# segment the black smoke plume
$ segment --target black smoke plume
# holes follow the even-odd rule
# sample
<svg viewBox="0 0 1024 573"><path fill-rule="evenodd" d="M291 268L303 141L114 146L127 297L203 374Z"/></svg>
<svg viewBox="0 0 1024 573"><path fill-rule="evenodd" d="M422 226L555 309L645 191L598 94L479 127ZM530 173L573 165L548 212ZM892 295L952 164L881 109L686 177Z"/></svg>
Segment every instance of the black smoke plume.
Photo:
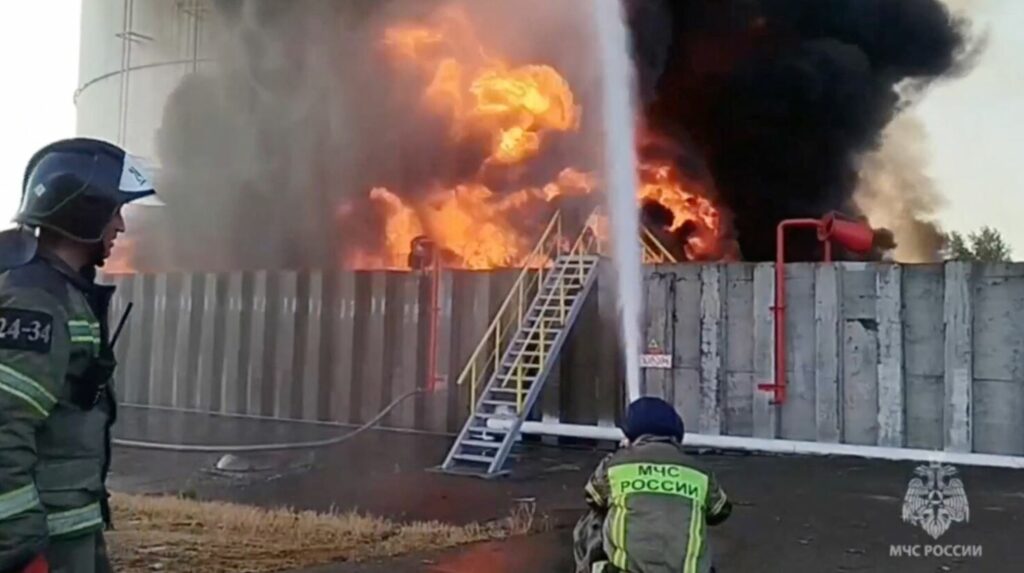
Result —
<svg viewBox="0 0 1024 573"><path fill-rule="evenodd" d="M821 216L833 210L859 215L851 199L858 183L858 158L879 145L882 132L901 110L901 92L921 90L936 79L961 71L971 58L966 24L937 0L630 0L629 7L646 117L650 128L675 140L688 142L690 153L701 159L714 180L721 200L731 211L743 259L758 261L774 258L774 229L782 219ZM793 261L820 257L813 235L786 242Z"/></svg>
<svg viewBox="0 0 1024 573"><path fill-rule="evenodd" d="M450 127L417 111L423 86L394 76L375 48L387 24L424 19L449 0L210 0L209 23L214 29L197 72L185 78L168 98L155 136L161 192L168 206L133 228L138 239L133 264L138 270L190 270L332 268L341 264L339 253L353 245L370 249L385 240L382 215L365 209L339 224L338 207L380 185L410 195L436 184L449 188L480 167L480 150L438 146ZM788 217L818 217L834 209L858 215L852 200L862 157L879 146L882 133L904 106L906 94L918 95L936 79L953 76L972 60L967 27L936 0L627 0L643 105L644 157L672 159L687 178L715 188L746 260L772 259L776 223ZM511 181L495 182L496 193L549 182L566 165L597 169L591 145L601 125L596 96L600 75L587 0L457 0L477 17L488 44L512 61L549 63L564 74L584 106L583 133L551 140L548 153ZM789 251L794 261L819 257L813 236L795 236ZM666 215L648 207L643 213L653 226Z"/></svg>

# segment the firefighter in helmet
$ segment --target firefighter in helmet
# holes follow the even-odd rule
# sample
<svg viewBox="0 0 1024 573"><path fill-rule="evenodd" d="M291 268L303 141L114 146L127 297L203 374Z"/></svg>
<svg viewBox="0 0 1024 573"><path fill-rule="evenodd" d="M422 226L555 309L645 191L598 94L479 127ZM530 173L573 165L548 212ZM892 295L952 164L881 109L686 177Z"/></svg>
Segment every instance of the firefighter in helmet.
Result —
<svg viewBox="0 0 1024 573"><path fill-rule="evenodd" d="M115 363L108 337L108 310L113 288L94 283L96 270L108 258L117 235L125 230L121 206L137 200L156 201L151 179L136 159L117 146L99 140L79 138L54 142L34 154L26 168L16 228L0 234L0 572L47 572L89 573L110 571L102 534L110 519L105 480L110 465L110 428L117 416L111 381Z"/></svg>
<svg viewBox="0 0 1024 573"><path fill-rule="evenodd" d="M713 472L701 467L683 452L684 423L673 406L657 397L643 397L630 404L623 429L625 438L621 449L602 460L585 487L585 497L590 511L580 519L574 531L574 549L577 573L639 573L649 571L680 573L714 573L706 531L708 526L719 525L729 517L732 506Z"/></svg>

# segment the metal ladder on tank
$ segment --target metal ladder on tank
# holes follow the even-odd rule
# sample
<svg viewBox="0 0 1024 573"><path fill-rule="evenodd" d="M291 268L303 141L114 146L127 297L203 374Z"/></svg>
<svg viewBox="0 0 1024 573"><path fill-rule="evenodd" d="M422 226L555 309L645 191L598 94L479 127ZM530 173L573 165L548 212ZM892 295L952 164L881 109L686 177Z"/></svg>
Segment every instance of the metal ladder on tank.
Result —
<svg viewBox="0 0 1024 573"><path fill-rule="evenodd" d="M601 253L606 249L596 233L599 213L595 211L572 246L566 250L562 236L562 216L556 212L510 292L457 381L457 386L470 385L470 415L439 470L444 472L489 477L504 475L506 461L519 436L521 426L539 398L545 382L595 282ZM645 264L675 263L676 259L647 229L643 229L640 241Z"/></svg>
<svg viewBox="0 0 1024 573"><path fill-rule="evenodd" d="M526 312L523 325L513 336L497 368L484 388L474 410L468 419L442 467L446 472L494 476L504 473L504 465L526 416L533 407L564 343L593 285L599 257L587 255L563 255L556 260L537 297Z"/></svg>
<svg viewBox="0 0 1024 573"><path fill-rule="evenodd" d="M599 260L599 244L590 219L573 245L567 249L562 232L562 215L556 212L480 343L457 381L457 386L469 385L471 413L439 470L443 472L494 478L505 473L504 467L524 421L539 397L545 382L595 282Z"/></svg>

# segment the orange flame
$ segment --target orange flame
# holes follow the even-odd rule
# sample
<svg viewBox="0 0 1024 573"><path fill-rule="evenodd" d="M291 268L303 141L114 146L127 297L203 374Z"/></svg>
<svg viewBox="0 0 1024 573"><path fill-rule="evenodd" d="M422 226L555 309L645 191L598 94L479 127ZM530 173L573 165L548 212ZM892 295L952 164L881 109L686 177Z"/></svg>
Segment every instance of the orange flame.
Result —
<svg viewBox="0 0 1024 573"><path fill-rule="evenodd" d="M102 268L102 272L106 275L129 274L136 272L133 262L136 254L136 243L134 239L127 237L120 237L117 240L111 252L111 256L106 260Z"/></svg>
<svg viewBox="0 0 1024 573"><path fill-rule="evenodd" d="M536 156L540 149L544 133L551 131L566 132L579 127L579 110L568 82L552 67L543 65L512 67L502 60L488 56L483 50L464 11L456 7L440 11L436 30L420 26L396 26L385 31L384 45L399 63L412 63L430 78L423 100L432 110L450 115L452 122L452 134L458 140L471 136L487 136L490 140L489 164L512 165Z"/></svg>
<svg viewBox="0 0 1024 573"><path fill-rule="evenodd" d="M579 130L582 113L570 85L554 67L541 64L514 65L488 53L476 33L476 29L464 10L450 6L436 13L430 25L395 25L384 31L382 46L397 70L419 75L424 85L421 101L425 111L449 120L452 143L479 142L487 152L479 173L487 166L488 182L497 180L508 170L542 154L546 139L556 133L568 134ZM541 230L555 209L552 203L562 198L586 196L601 188L599 178L583 169L569 166L547 185L499 193L478 178L408 196L399 190L375 188L369 194L371 204L384 219L383 252L348 252L345 265L356 268L408 268L413 240L424 235L435 242L448 266L479 269L525 265ZM638 174L638 202L656 201L672 213L672 224L664 231L682 240L687 258L701 260L719 256L723 224L717 207L705 197L701 185L685 181L670 163L643 163ZM594 231L603 239L608 236L605 221L597 220Z"/></svg>
<svg viewBox="0 0 1024 573"><path fill-rule="evenodd" d="M640 165L640 178L639 195L641 202L648 201L656 202L668 210L672 215L672 222L666 230L673 233L683 230L684 225L689 224L689 232L685 238L684 251L688 260L714 260L725 256L719 251L724 239L723 234L724 230L721 212L709 199L702 194L702 190L698 184L686 181L679 171L670 164L662 162L648 162Z"/></svg>

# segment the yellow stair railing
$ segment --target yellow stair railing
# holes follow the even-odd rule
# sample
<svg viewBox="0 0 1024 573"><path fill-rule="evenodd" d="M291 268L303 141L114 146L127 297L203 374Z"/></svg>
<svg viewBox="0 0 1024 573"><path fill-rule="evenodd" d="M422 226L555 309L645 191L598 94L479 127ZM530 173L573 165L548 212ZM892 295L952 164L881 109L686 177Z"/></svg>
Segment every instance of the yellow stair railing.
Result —
<svg viewBox="0 0 1024 573"><path fill-rule="evenodd" d="M563 327L571 305L566 300L565 281L575 279L583 282L588 268L581 257L588 255L602 255L607 251L598 231L598 215L596 210L589 218L574 242L568 247L564 238L562 213L555 212L533 250L526 258L522 269L496 314L456 381L457 386L470 385L470 413L475 409L480 389L500 367L506 346L521 328L528 309L540 291L549 272L560 272L558 300L559 328ZM643 227L641 239L644 264L674 263L678 261L649 230ZM539 350L540 365L544 365L549 349L545 343L549 328L548 321L541 320L538 326L530 331L526 344L534 342ZM524 396L528 390L523 388L525 376L521 352L513 366L515 370L517 410L521 410ZM554 261L563 256L569 256L566 264L560 269L553 268Z"/></svg>
<svg viewBox="0 0 1024 573"><path fill-rule="evenodd" d="M678 260L646 226L641 226L640 244L643 264L665 264L678 263ZM607 216L600 207L594 212L587 224L592 227L592 231L599 235L599 244L598 251L603 256L610 256L610 247L606 241L609 234Z"/></svg>
<svg viewBox="0 0 1024 573"><path fill-rule="evenodd" d="M528 255L523 268L478 345L470 356L466 365L456 381L458 386L468 383L470 387L470 411L476 407L477 395L481 382L486 383L492 374L499 369L505 346L520 328L526 310L543 283L546 268L562 251L564 244L562 238L562 216L560 212L555 212L532 252Z"/></svg>
<svg viewBox="0 0 1024 573"><path fill-rule="evenodd" d="M480 387L487 382L492 374L499 369L506 345L522 326L527 311L539 292L548 274L555 271L551 267L557 258L564 255L597 254L594 250L598 238L587 224L574 243L567 248L563 230L563 215L557 211L552 217L532 252L527 256L523 268L478 345L470 356L465 367L456 380L457 385L470 384L470 409L475 408ZM519 366L517 403L521 409L523 396L528 389L522 389L522 367ZM560 315L563 321L568 311L563 287L559 303L561 310ZM543 364L545 348L541 345L541 359ZM542 321L542 327L536 333L542 333L547 324ZM582 272L583 266L578 266L573 272Z"/></svg>
<svg viewBox="0 0 1024 573"><path fill-rule="evenodd" d="M557 326L552 327L549 321L542 317L536 326L526 332L526 337L523 341L525 347L536 348L536 354L519 352L510 368L514 373L511 378L515 382L516 412L521 415L523 408L523 398L530 388L524 388L527 376L525 371L528 365L522 364L525 356L536 356L539 360L536 367L541 370L550 356L554 342L546 337L553 328L562 329L567 326L566 322L572 306L572 296L566 290L566 282L574 281L581 285L586 281L588 272L592 269L592 265L588 265L584 258L589 255L598 255L597 247L600 243L592 225L585 225L579 236L570 248L562 253L563 263L555 272L559 272L556 292L552 298L557 301L554 308L558 310ZM508 383L504 387L510 389Z"/></svg>
<svg viewBox="0 0 1024 573"><path fill-rule="evenodd" d="M677 263L678 261L672 254L650 231L647 227L643 227L641 234L641 243L643 251L643 260L644 264L660 264Z"/></svg>

